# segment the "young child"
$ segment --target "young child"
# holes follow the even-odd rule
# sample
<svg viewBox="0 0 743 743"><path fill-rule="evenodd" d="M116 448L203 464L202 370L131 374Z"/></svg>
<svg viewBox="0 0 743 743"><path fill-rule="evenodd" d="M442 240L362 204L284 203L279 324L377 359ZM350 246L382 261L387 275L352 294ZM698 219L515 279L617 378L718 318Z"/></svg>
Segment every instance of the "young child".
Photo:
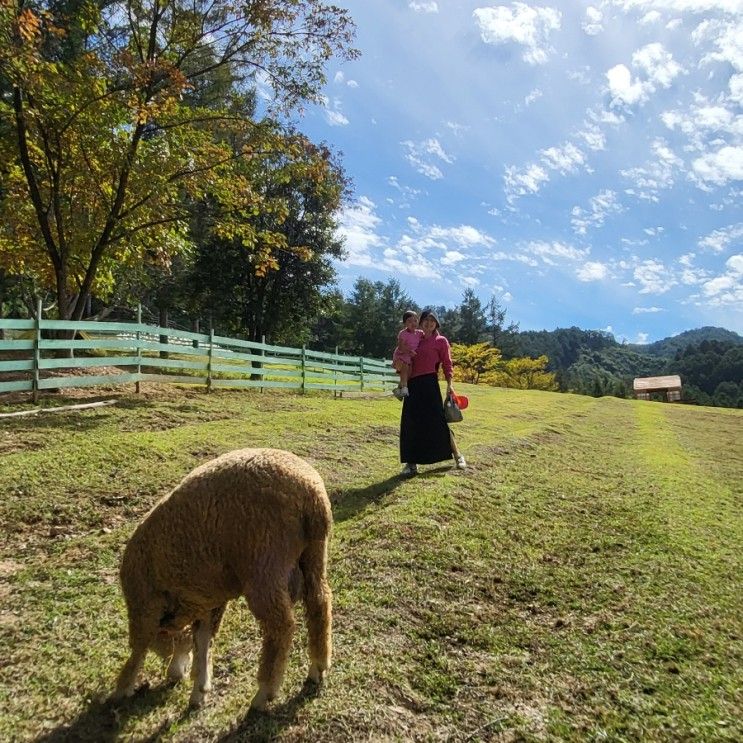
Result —
<svg viewBox="0 0 743 743"><path fill-rule="evenodd" d="M418 322L417 314L410 310L403 313L403 328L398 335L398 342L393 354L393 366L400 376L400 384L392 393L399 399L407 397L409 393L407 385L411 370L412 359L416 354L417 348L423 335L423 331L417 328Z"/></svg>

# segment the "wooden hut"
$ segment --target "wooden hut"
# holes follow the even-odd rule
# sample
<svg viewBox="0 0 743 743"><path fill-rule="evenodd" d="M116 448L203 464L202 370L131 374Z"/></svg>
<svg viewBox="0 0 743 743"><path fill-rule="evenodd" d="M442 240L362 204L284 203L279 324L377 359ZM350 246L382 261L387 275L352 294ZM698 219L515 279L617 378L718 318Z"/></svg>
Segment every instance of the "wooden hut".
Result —
<svg viewBox="0 0 743 743"><path fill-rule="evenodd" d="M682 388L680 376L676 375L670 375L666 376L635 378L633 384L634 392L636 399L650 400L653 393L665 393L666 398L669 402L680 401Z"/></svg>

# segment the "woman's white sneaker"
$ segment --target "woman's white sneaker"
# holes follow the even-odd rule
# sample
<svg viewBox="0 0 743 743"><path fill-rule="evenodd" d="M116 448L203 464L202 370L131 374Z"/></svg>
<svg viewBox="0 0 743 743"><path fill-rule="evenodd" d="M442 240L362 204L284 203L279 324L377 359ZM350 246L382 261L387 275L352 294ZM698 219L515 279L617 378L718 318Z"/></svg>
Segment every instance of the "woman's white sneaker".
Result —
<svg viewBox="0 0 743 743"><path fill-rule="evenodd" d="M407 463L409 464L405 464L401 472L401 476L413 476L418 474L418 469L417 464Z"/></svg>
<svg viewBox="0 0 743 743"><path fill-rule="evenodd" d="M464 456L460 453L455 459L456 468L462 470L467 469L467 464Z"/></svg>

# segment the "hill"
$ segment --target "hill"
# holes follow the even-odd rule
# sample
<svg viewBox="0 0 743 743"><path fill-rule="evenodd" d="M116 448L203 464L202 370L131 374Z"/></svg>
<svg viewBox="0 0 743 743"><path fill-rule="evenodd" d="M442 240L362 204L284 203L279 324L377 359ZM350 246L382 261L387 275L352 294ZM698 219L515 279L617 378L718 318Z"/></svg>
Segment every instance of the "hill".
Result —
<svg viewBox="0 0 743 743"><path fill-rule="evenodd" d="M607 394L622 397L632 396L632 381L635 377L668 374L681 374L685 400L702 404L729 407L743 406L743 337L723 328L705 327L685 332L649 345L619 344L612 335L601 331L585 331L574 327L552 331L530 331L518 334L518 354L536 357L545 354L549 359L548 369L555 372L561 390L599 396Z"/></svg>
<svg viewBox="0 0 743 743"><path fill-rule="evenodd" d="M672 358L678 351L682 351L690 345L697 345L704 341L715 341L743 345L743 336L731 331L720 327L706 326L701 328L685 331L675 336L669 337L653 343L644 345L632 344L627 344L626 347L638 353L659 357Z"/></svg>
<svg viewBox="0 0 743 743"><path fill-rule="evenodd" d="M123 395L115 407L0 421L0 521L5 524L0 545L0 658L0 740L314 741L385 740L741 740L740 694L743 672L741 569L743 521L735 496L743 486L743 412L461 385L471 402L455 432L472 467L463 473L446 464L426 466L416 479L398 478L397 440L400 406L392 397L333 397L315 393L217 391L212 394L143 385L143 395ZM188 713L188 684L173 688L162 681L162 665L150 658L145 675L151 685L117 708L101 702L127 654L125 613L116 577L121 550L141 517L191 468L218 454L244 446L280 446L308 458L324 477L332 502L335 523L328 573L334 594L334 665L319 695L303 685L307 664L301 620L284 686L268 714L250 715L246 707L254 689L260 638L244 602L231 603L214 646L214 691L206 708Z"/></svg>

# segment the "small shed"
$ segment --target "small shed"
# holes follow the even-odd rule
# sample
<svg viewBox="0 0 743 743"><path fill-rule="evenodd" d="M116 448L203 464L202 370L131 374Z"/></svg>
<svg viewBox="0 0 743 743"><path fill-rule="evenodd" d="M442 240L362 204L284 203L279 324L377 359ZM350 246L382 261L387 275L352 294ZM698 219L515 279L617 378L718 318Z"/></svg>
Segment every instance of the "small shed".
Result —
<svg viewBox="0 0 743 743"><path fill-rule="evenodd" d="M653 393L666 393L666 398L669 402L680 401L682 388L680 376L675 375L666 376L635 378L633 384L634 392L636 399L650 400Z"/></svg>

